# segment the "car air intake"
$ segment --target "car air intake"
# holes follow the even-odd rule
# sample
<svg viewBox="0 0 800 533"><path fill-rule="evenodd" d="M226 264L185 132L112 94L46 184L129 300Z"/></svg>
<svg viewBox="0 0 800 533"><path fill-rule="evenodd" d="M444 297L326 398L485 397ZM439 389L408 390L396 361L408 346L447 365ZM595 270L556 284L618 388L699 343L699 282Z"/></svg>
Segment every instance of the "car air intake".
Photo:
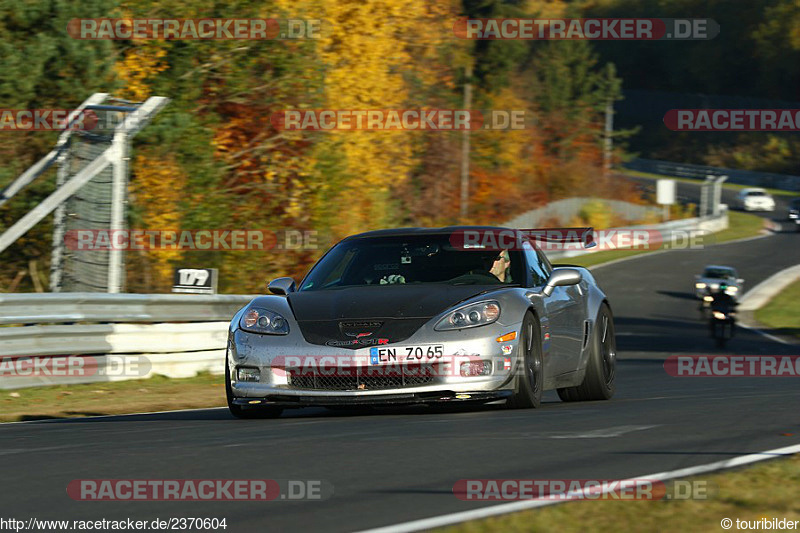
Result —
<svg viewBox="0 0 800 533"><path fill-rule="evenodd" d="M585 350L587 346L591 329L591 321L587 320L584 321L583 333L583 337L582 350Z"/></svg>

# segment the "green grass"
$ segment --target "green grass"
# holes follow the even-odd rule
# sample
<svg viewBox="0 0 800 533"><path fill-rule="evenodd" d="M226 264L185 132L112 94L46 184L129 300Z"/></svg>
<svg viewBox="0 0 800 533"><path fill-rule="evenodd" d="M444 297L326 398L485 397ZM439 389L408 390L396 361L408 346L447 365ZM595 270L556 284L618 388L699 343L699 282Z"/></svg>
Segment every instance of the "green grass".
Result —
<svg viewBox="0 0 800 533"><path fill-rule="evenodd" d="M457 533L521 532L555 531L567 533L589 531L630 531L634 532L675 531L724 531L720 525L722 518L734 520L730 531L737 531L736 520L781 519L800 520L800 455L796 454L789 458L772 460L739 470L693 478L707 481L709 486L719 489L710 499L700 500L616 501L577 501L489 519L470 522L434 531Z"/></svg>
<svg viewBox="0 0 800 533"><path fill-rule="evenodd" d="M764 219L756 215L737 211L729 211L729 227L723 231L715 233L713 239L713 243L720 243L757 236L764 228Z"/></svg>
<svg viewBox="0 0 800 533"><path fill-rule="evenodd" d="M700 179L686 178L629 170L623 170L619 173L633 177L639 177L655 179L671 179L687 183L700 184L705 180ZM770 195L787 196L800 196L800 192L783 190L784 189L764 188ZM746 185L723 182L723 189L738 190L755 187L751 185Z"/></svg>
<svg viewBox="0 0 800 533"><path fill-rule="evenodd" d="M174 379L158 375L149 379L53 386L34 387L11 390L0 390L0 422L58 418L68 418L178 409L226 406L223 376L203 373L191 378Z"/></svg>
<svg viewBox="0 0 800 533"><path fill-rule="evenodd" d="M729 227L725 230L712 234L703 240L706 246L759 235L764 225L764 219L753 214L734 211L729 211ZM587 267L594 266L614 260L650 253L655 250L642 250L624 249L622 250L611 250L592 253L590 252L580 256L565 258L555 261ZM669 249L669 245L665 245L662 249Z"/></svg>
<svg viewBox="0 0 800 533"><path fill-rule="evenodd" d="M755 311L755 317L757 321L771 328L771 333L782 335L792 335L800 339L800 280L787 287L772 299L763 307Z"/></svg>

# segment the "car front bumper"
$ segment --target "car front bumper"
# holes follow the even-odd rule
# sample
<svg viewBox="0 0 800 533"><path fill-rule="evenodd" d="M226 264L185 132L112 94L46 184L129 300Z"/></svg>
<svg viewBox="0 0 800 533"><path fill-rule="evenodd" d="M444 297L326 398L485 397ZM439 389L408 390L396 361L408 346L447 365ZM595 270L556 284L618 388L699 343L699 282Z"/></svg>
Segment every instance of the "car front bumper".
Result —
<svg viewBox="0 0 800 533"><path fill-rule="evenodd" d="M410 363L416 369L423 366L430 379L407 382L403 369L403 386L388 386L379 379L369 380L384 369L397 380L396 370L404 368L402 362L386 366L370 364L370 346L355 350L308 344L296 328L289 335L280 337L254 334L235 329L229 336L227 362L231 377L230 386L236 404L244 406L273 405L297 406L312 405L347 405L449 402L454 401L489 401L506 398L513 391L519 339L497 342L496 338L511 332L519 333L521 324L495 324L457 331L434 332L426 326L403 342L381 345L380 348L396 348L399 356L407 346L443 345L443 358ZM463 363L488 363L492 366L488 375L465 376L460 373ZM310 381L307 377L309 373L314 375L312 386L304 386L286 367L291 359L293 369L303 369L306 384ZM238 368L254 369L259 381L239 381ZM354 379L351 364L355 358L360 362ZM315 366L306 374L309 362ZM330 387L331 382L338 382L336 387ZM316 386L320 382L328 385Z"/></svg>
<svg viewBox="0 0 800 533"><path fill-rule="evenodd" d="M506 400L512 396L512 390L458 392L442 390L422 393L400 392L388 392L366 396L353 395L355 396L340 395L332 396L271 394L263 398L236 398L231 402L239 407L254 409L269 407L297 408L304 407L319 407L398 406L464 403L488 403L496 401Z"/></svg>
<svg viewBox="0 0 800 533"><path fill-rule="evenodd" d="M744 209L747 211L766 211L770 212L775 210L775 203L762 203L744 202Z"/></svg>

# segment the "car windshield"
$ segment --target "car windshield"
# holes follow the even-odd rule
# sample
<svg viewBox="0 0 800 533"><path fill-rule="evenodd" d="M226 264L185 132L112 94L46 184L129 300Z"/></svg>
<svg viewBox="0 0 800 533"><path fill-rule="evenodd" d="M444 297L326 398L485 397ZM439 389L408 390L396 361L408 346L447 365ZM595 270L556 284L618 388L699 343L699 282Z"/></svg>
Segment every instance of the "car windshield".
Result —
<svg viewBox="0 0 800 533"><path fill-rule="evenodd" d="M467 249L450 243L450 234L429 234L425 235L406 235L351 239L339 243L313 267L300 286L299 291L332 289L341 287L422 284L483 285L514 284L524 283L524 260L522 252L513 250Z"/></svg>
<svg viewBox="0 0 800 533"><path fill-rule="evenodd" d="M720 268L707 268L704 272L703 277L710 278L722 278L735 277L735 273L732 269Z"/></svg>
<svg viewBox="0 0 800 533"><path fill-rule="evenodd" d="M766 193L763 191L748 191L747 194L747 196L766 196Z"/></svg>

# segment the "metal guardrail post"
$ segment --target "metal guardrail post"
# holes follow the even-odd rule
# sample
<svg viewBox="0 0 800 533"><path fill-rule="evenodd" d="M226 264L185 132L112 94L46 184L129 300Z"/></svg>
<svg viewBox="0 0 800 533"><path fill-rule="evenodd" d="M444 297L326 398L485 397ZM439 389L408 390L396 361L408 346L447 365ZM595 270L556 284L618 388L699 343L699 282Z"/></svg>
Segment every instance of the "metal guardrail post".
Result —
<svg viewBox="0 0 800 533"><path fill-rule="evenodd" d="M710 174L706 176L705 181L701 185L701 195L699 211L698 216L702 218L708 216L711 210L709 203L710 190L714 180L714 176Z"/></svg>
<svg viewBox="0 0 800 533"><path fill-rule="evenodd" d="M728 176L724 175L716 178L714 182L713 209L713 215L718 216L720 212L721 197L721 193L722 183L728 179Z"/></svg>

